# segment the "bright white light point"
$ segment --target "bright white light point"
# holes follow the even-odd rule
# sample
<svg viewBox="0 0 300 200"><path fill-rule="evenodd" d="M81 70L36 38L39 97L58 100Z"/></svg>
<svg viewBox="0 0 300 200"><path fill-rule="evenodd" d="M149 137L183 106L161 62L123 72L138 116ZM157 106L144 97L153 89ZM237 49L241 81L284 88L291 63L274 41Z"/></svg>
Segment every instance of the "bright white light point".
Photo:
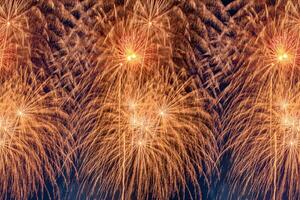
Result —
<svg viewBox="0 0 300 200"><path fill-rule="evenodd" d="M296 141L294 140L290 140L289 143L289 145L293 147L294 146L296 145Z"/></svg>
<svg viewBox="0 0 300 200"><path fill-rule="evenodd" d="M135 117L132 117L130 121L132 126L139 127L140 127L140 128L144 126L143 120L139 119Z"/></svg>
<svg viewBox="0 0 300 200"><path fill-rule="evenodd" d="M166 110L162 108L163 109L159 109L158 114L162 117L166 116Z"/></svg>
<svg viewBox="0 0 300 200"><path fill-rule="evenodd" d="M283 124L286 126L293 126L295 121L294 118L293 118L289 116L284 116L282 120Z"/></svg>
<svg viewBox="0 0 300 200"><path fill-rule="evenodd" d="M284 101L280 103L281 108L283 109L287 109L289 105L289 103L285 101Z"/></svg>
<svg viewBox="0 0 300 200"><path fill-rule="evenodd" d="M126 58L128 59L126 60L130 62L133 61L137 59L137 57L136 53L132 52L128 52Z"/></svg>
<svg viewBox="0 0 300 200"><path fill-rule="evenodd" d="M145 145L145 141L144 140L140 140L136 143L140 146L144 146Z"/></svg>
<svg viewBox="0 0 300 200"><path fill-rule="evenodd" d="M11 24L10 20L9 22L8 20L7 25L10 26Z"/></svg>
<svg viewBox="0 0 300 200"><path fill-rule="evenodd" d="M136 118L132 117L130 121L131 121L131 124L135 126L137 123L137 122Z"/></svg>
<svg viewBox="0 0 300 200"><path fill-rule="evenodd" d="M131 110L135 110L136 106L136 103L131 101L131 102L128 103L129 109Z"/></svg>
<svg viewBox="0 0 300 200"><path fill-rule="evenodd" d="M160 111L159 114L160 116L164 116L165 114L165 112L164 111Z"/></svg>
<svg viewBox="0 0 300 200"><path fill-rule="evenodd" d="M288 54L286 53L283 54L278 56L279 61L283 61L288 59Z"/></svg>
<svg viewBox="0 0 300 200"><path fill-rule="evenodd" d="M17 110L16 114L18 115L16 116L23 117L25 115L24 111L20 110Z"/></svg>
<svg viewBox="0 0 300 200"><path fill-rule="evenodd" d="M280 48L277 52L277 60L280 62L286 62L290 61L290 57L289 55L284 49Z"/></svg>

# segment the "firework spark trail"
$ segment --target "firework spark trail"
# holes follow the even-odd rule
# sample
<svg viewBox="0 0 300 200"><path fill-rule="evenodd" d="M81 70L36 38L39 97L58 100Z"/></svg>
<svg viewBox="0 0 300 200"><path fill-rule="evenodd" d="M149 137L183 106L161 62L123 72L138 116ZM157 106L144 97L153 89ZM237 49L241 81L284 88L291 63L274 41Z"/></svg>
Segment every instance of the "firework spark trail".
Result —
<svg viewBox="0 0 300 200"><path fill-rule="evenodd" d="M216 145L212 131L212 120L210 116L204 109L205 98L200 90L196 89L192 81L183 82L174 74L169 71L156 74L153 78L142 85L132 82L123 82L121 87L111 86L111 91L105 95L98 94L94 101L88 106L83 121L92 123L91 119L95 120L95 126L82 142L83 147L82 166L79 173L83 176L83 187L88 186L88 181L92 183L91 191L97 193L100 197L107 198L116 197L122 188L122 168L119 164L123 159L123 142L119 142L125 136L126 161L125 199L131 199L135 194L138 199L143 199L151 197L159 199L167 199L175 194L179 195L183 191L190 192L186 189L189 178L200 195L200 187L197 181L197 174L200 173L205 176L207 181L209 173L213 170L217 154ZM121 105L119 105L119 89L121 93ZM86 128L92 125L87 123ZM92 169L94 174L89 174ZM188 195L193 198L193 193Z"/></svg>
<svg viewBox="0 0 300 200"><path fill-rule="evenodd" d="M118 85L119 111L120 109L122 96L121 91L123 83L127 81L134 80L140 82L145 78L151 77L151 72L158 69L151 68L154 66L160 66L162 60L170 61L170 48L166 48L168 35L166 31L168 22L168 17L165 16L168 11L171 4L164 1L154 1L150 0L145 2L137 1L134 7L134 12L132 16L128 16L129 19L125 20L123 19L119 20L117 14L115 17L117 21L108 33L102 44L100 42L103 52L100 57L100 64L104 64L105 68L102 73L103 75L100 79L100 81L108 77L111 85ZM123 141L121 141L123 146L123 160L121 163L123 169L122 174L122 192L121 199L125 199L126 161L126 136L123 132ZM119 121L119 136L121 133L121 121Z"/></svg>
<svg viewBox="0 0 300 200"><path fill-rule="evenodd" d="M107 80L112 84L104 85L108 88L104 92L107 96L112 95L114 100L118 99L118 113L119 119L124 115L119 111L123 109L121 100L127 95L125 90L130 84L142 91L142 84L151 82L153 74L158 67L170 65L171 58L167 55L175 56L171 53L179 49L170 46L169 35L165 31L171 27L172 22L176 17L171 19L167 17L170 6L164 0L154 1L149 0L141 1L130 0L113 2L101 1L81 1L84 12L89 9L93 11L100 7L94 5L100 4L103 19L99 20L104 28L100 30L101 34L105 35L104 39L94 46L100 46L102 56L97 59L99 68L104 69L96 82L101 84ZM272 113L277 92L278 82L282 83L288 77L291 81L291 85L297 83L298 71L298 51L299 39L297 27L291 24L298 24L297 18L298 12L296 4L288 2L294 15L288 16L289 28L282 26L281 22L273 22L264 27L265 31L260 34L254 43L250 42L249 46L253 45L254 49L263 46L259 51L255 51L255 56L250 57L251 65L244 67L254 73L247 77L245 82L239 79L238 84L243 88L242 92L248 92L246 88L250 85L254 87L252 91L257 95L253 98L257 101L264 97L268 105L268 113ZM242 13L237 10L246 4L242 1L236 1L223 10L219 10L221 2L208 3L196 0L182 1L181 7L177 11L183 8L191 14L179 13L180 17L185 18L185 29L188 39L195 47L194 52L189 52L190 55L199 56L212 56L206 62L210 76L209 84L216 85L216 89L226 70L223 69L221 59L227 59L229 46L219 47L216 41L210 41L212 37L216 39L232 37L230 30L223 32L227 27L227 22L232 23L230 18L225 23L223 17L230 14L234 18ZM280 164L280 156L278 156L280 149L279 137L273 135L270 130L270 139L274 153L273 171L278 174L276 170ZM116 145L124 158L118 160L122 163L131 158L124 154L130 147L126 142L126 134L123 140L119 140L125 150ZM222 71L220 76L215 76L215 71L211 65L218 65L217 70ZM72 6L68 3L59 3L64 11ZM269 120L269 131L276 117L272 115ZM268 180L276 185L281 177ZM129 177L125 177L122 171L123 187ZM201 62L194 63L190 66L196 65L202 71ZM58 4L50 2L52 11ZM64 21L61 16L56 16L59 22ZM224 48L223 52L215 54L220 48ZM270 92L271 96L265 97L265 92ZM252 5L260 1L249 1ZM224 58L216 56L225 53ZM88 21L85 17L81 17L84 22ZM156 59L158 55L162 55L160 60ZM85 49L82 45L75 48ZM255 15L250 21L256 21ZM291 86L286 86L287 90L291 90ZM120 186L118 191L122 188L124 193L125 188ZM260 84L254 84L258 79ZM249 97L242 93L245 99ZM122 170L128 169L123 165ZM182 62L187 61L179 57ZM178 51L189 47L185 46ZM150 95L145 91L146 97ZM152 118L151 112L145 112L149 114ZM216 29L217 34L211 29ZM141 78L136 78L138 73ZM112 97L107 97L108 102ZM236 10L237 14L231 14ZM211 60L217 61L211 64ZM238 97L236 102L242 99ZM89 133L86 129L83 133ZM208 23L210 28L205 27ZM81 59L86 61L85 56ZM202 52L197 55L198 50ZM88 12L93 16L93 12ZM68 33L68 28L64 31ZM179 43L176 39L174 43ZM116 87L119 92L115 92ZM253 8L252 13L256 12ZM224 36L219 38L220 34ZM275 194L277 189L274 189Z"/></svg>
<svg viewBox="0 0 300 200"><path fill-rule="evenodd" d="M253 42L250 41L249 45L253 45L254 52L251 56L248 66L244 67L239 77L244 83L239 94L228 109L229 113L225 118L228 117L224 122L226 128L225 132L231 132L228 148L233 150L233 166L229 178L233 183L232 192L238 190L243 194L239 197L250 195L254 198L275 199L280 199L284 198L293 199L299 197L299 155L299 105L299 49L299 32L295 31L295 27L291 28L289 19L291 19L289 14L290 4L284 8L283 14L277 18L268 20L264 28L258 35ZM241 188L238 187L241 182L244 186Z"/></svg>
<svg viewBox="0 0 300 200"><path fill-rule="evenodd" d="M21 44L24 46L25 44L25 40L27 33L28 26L27 21L27 17L24 15L32 3L30 1L20 0L0 0L0 34L1 38L0 40L1 44L0 57L0 69L3 75L6 72L12 71L12 67L16 66L17 56L18 58L17 51L17 46Z"/></svg>
<svg viewBox="0 0 300 200"><path fill-rule="evenodd" d="M144 25L145 22L141 20L139 14L136 14L132 17L129 16L127 20L119 19L107 34L104 40L100 40L97 45L99 46L102 52L101 56L99 56L98 64L102 71L102 75L100 78L106 77L114 84L113 82L120 77L127 78L133 78L141 76L151 76L151 72L158 70L152 68L156 62L159 67L159 64L168 63L171 58L171 51L170 42L168 42L168 33L160 27L159 34L157 30L160 25L161 21L157 22L155 20L156 18Z"/></svg>
<svg viewBox="0 0 300 200"><path fill-rule="evenodd" d="M21 73L15 73L12 78L1 83L0 100L0 173L1 190L0 197L4 199L9 197L17 199L26 199L38 192L43 191L46 180L53 186L55 191L57 191L56 176L64 171L68 172L71 165L71 159L68 154L70 151L70 143L71 139L67 129L64 125L68 115L62 111L61 106L62 102L54 90L47 92L44 91L49 84L48 82L43 84L38 84L36 77L25 71ZM49 191L45 191L50 195Z"/></svg>
<svg viewBox="0 0 300 200"><path fill-rule="evenodd" d="M240 132L240 134L233 135L230 139L230 144L233 149L233 168L231 171L230 178L233 182L233 190L238 189L239 183L243 183L242 195L247 195L248 191L253 192L255 198L268 198L269 192L276 192L276 199L282 199L286 194L289 199L299 197L299 164L300 147L299 128L300 123L299 108L299 99L300 91L299 84L291 87L289 83L285 83L269 84L270 87L268 91L272 88L272 92L268 94L262 93L258 95L254 94L243 94L240 101L236 107L232 108L233 115L231 120L228 124L228 129L234 133ZM274 152L274 146L276 146L276 150ZM274 169L274 162L276 165Z"/></svg>

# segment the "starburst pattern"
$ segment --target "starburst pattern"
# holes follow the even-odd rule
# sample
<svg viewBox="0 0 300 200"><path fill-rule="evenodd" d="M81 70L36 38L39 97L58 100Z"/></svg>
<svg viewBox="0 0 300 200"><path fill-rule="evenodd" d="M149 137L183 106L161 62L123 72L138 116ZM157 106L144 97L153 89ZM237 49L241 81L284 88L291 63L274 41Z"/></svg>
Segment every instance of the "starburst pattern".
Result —
<svg viewBox="0 0 300 200"><path fill-rule="evenodd" d="M25 41L28 33L28 21L26 16L26 12L32 3L33 2L22 0L1 0L0 3L0 67L1 77L9 73L13 73L14 68L17 64L18 58L21 56L20 53L17 53L20 46L25 47L25 45L28 45L28 41Z"/></svg>
<svg viewBox="0 0 300 200"><path fill-rule="evenodd" d="M111 86L109 92L104 94L97 94L94 100L90 104L83 115L83 121L87 129L92 131L80 142L83 146L82 166L80 172L84 181L83 187L88 187L102 198L115 198L122 189L123 167L125 167L125 199L136 198L143 199L147 198L166 199L185 190L189 179L197 191L196 196L200 194L200 187L197 182L197 174L200 173L206 176L209 182L209 175L215 166L214 160L217 156L217 148L212 130L212 118L204 109L206 93L196 88L192 80L183 81L173 73L157 73L153 78L142 85L134 82L126 82L119 86ZM195 194L189 193L191 199ZM92 186L90 186L87 181L91 181ZM94 173L89 173L92 168Z"/></svg>
<svg viewBox="0 0 300 200"><path fill-rule="evenodd" d="M266 18L266 23L261 31L249 42L250 56L244 67L239 70L241 73L236 77L245 84L237 82L239 90L238 94L233 98L223 122L225 128L224 133L230 133L230 136L227 148L232 150L232 158L233 166L231 172L228 176L232 184L232 195L237 191L241 192L241 197L249 197L259 199L295 199L299 198L299 150L298 146L299 118L299 104L298 100L299 90L299 35L295 26L291 28L290 24L295 22L289 20L295 18L291 16L292 0L285 6L278 6L276 11L277 15L273 16L271 11L267 10L260 14Z"/></svg>
<svg viewBox="0 0 300 200"><path fill-rule="evenodd" d="M240 134L233 135L229 140L230 147L233 148L233 168L229 178L234 182L233 190L240 189L238 184L243 183L242 195L248 195L252 193L254 198L260 198L269 199L274 189L276 194L275 198L281 199L286 197L289 199L293 199L299 196L299 140L299 125L300 120L299 115L299 84L293 87L288 83L280 83L270 88L269 93L257 95L253 94L244 94L240 96L240 102L230 111L233 113L232 118L228 124L228 128L231 132ZM274 177L275 179L275 187L274 184Z"/></svg>
<svg viewBox="0 0 300 200"><path fill-rule="evenodd" d="M80 189L75 191L79 198L126 199L216 199L215 193L220 193L229 184L230 189L226 195L230 199L299 199L299 74L300 0L247 0L216 0L212 1L194 0L95 0L0 0L0 164L0 198L9 199L41 198L42 192L55 199L61 184L60 175L66 183L71 163L77 164ZM72 139L76 139L76 144L71 148ZM223 148L223 154L219 154L218 148ZM77 174L76 169L72 169L72 174Z"/></svg>
<svg viewBox="0 0 300 200"><path fill-rule="evenodd" d="M69 154L70 146L69 142L71 138L68 131L64 125L64 122L67 118L67 114L62 111L61 106L61 101L54 90L46 92L48 83L38 84L36 77L32 75L28 75L28 71L20 74L18 73L10 79L1 84L0 107L0 175L1 188L0 197L3 198L26 199L41 190L45 185L47 180L51 185L56 186L55 177L64 170L68 171L71 164Z"/></svg>

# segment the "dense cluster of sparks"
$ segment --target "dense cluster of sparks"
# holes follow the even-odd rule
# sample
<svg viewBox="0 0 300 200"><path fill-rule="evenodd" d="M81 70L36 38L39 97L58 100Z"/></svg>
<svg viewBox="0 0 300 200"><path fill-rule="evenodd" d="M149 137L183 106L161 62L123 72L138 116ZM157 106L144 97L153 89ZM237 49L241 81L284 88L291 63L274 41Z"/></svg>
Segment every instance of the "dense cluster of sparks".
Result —
<svg viewBox="0 0 300 200"><path fill-rule="evenodd" d="M1 0L0 3L0 71L2 76L6 74L11 73L17 65L17 61L18 55L17 56L18 44L25 45L25 41L28 30L26 30L28 26L27 25L26 11L30 5L30 1L18 0L11 1L9 0Z"/></svg>
<svg viewBox="0 0 300 200"><path fill-rule="evenodd" d="M258 12L255 20L263 22L263 28L257 28L244 49L247 56L243 66L233 75L231 87L224 92L233 92L222 96L228 97L221 119L217 119L210 113L211 105L209 90L193 74L193 70L179 65L186 61L184 57L186 49L181 49L180 41L174 41L174 35L187 33L176 33L176 29L171 26L173 3L167 0L134 0L124 3L124 7L121 11L114 7L108 16L99 6L92 11L95 18L93 34L98 35L98 39L92 46L92 55L87 56L94 65L87 73L93 78L86 86L77 86L87 90L89 94L80 94L78 106L80 112L76 113L73 122L64 107L69 97L54 79L45 79L31 67L23 67L23 63L32 63L23 52L31 43L27 12L33 3L26 0L0 0L0 199L27 199L45 190L50 197L54 197L47 189L50 184L55 194L59 190L57 179L62 176L66 182L74 163L78 164L76 172L79 178L80 188L78 198L88 192L87 198L116 199L156 199L161 200L174 198L203 199L201 179L209 189L213 172L218 172L218 159L222 156L216 138L215 119L223 123L221 138L224 143L223 153L230 152L232 162L228 178L231 188L229 197L233 198L239 192L239 198L270 199L300 199L300 13L300 0L279 1L272 12L267 9ZM76 156L80 157L78 163L73 160ZM192 7L199 4L191 3ZM176 62L179 58L183 62Z"/></svg>
<svg viewBox="0 0 300 200"><path fill-rule="evenodd" d="M300 126L299 98L300 92L299 84L293 86L288 82L280 83L272 86L268 86L269 93L247 95L247 98L243 98L232 110L235 116L231 116L231 120L228 124L229 130L235 133L230 139L230 146L233 150L233 168L229 178L234 182L232 190L243 190L242 195L248 195L252 193L253 197L258 198L268 199L272 197L275 199L281 199L285 197L289 199L293 199L299 195L299 166L300 140L299 136ZM242 182L242 189L240 187Z"/></svg>
<svg viewBox="0 0 300 200"><path fill-rule="evenodd" d="M100 94L92 101L87 110L88 119L83 121L90 121L91 114L96 121L95 127L83 141L83 151L82 166L80 173L84 178L83 183L88 186L92 182L92 190L102 198L114 197L125 187L124 199L129 199L135 196L139 199L147 199L151 197L157 199L168 199L173 195L184 191L187 186L187 180L196 187L196 192L201 193L197 180L197 173L203 173L207 178L214 166L214 161L218 155L216 144L212 130L212 118L204 109L204 98L201 93L190 80L183 82L173 73L157 73L154 77L141 85L137 82L126 82L121 85L112 86L109 94ZM192 193L188 193L190 199L194 197ZM93 174L89 173L93 168ZM188 89L193 90L188 93Z"/></svg>
<svg viewBox="0 0 300 200"><path fill-rule="evenodd" d="M213 118L205 109L207 95L201 86L196 84L192 78L187 78L188 71L183 70L172 61L172 52L168 22L168 10L171 4L166 1L135 1L134 12L125 18L115 16L117 22L109 29L106 37L97 44L102 51L99 61L100 74L94 86L105 88L100 92L96 91L87 98L92 99L88 104L81 118L83 122L78 124L84 130L88 130L88 134L79 142L82 147L81 167L79 173L82 178L82 188L101 198L140 199L168 199L174 196L189 196L189 198L201 198L201 190L198 180L198 176L203 175L208 184L210 174L215 167L218 150L213 131ZM187 190L192 184L194 192Z"/></svg>
<svg viewBox="0 0 300 200"><path fill-rule="evenodd" d="M23 55L18 54L19 50L27 47L28 43L27 39L28 27L26 13L32 2L25 0L1 0L0 3L0 199L30 199L33 195L42 194L45 190L48 195L54 197L50 192L45 189L47 185L52 187L54 193L58 192L58 187L56 182L56 178L61 175L66 177L70 169L71 163L70 151L72 138L65 124L68 115L62 110L62 99L59 95L58 89L55 85L51 85L51 80L43 81L39 80L39 75L31 72L32 66L29 61L25 60L24 63L30 63L24 67L19 61Z"/></svg>
<svg viewBox="0 0 300 200"><path fill-rule="evenodd" d="M223 122L226 128L224 132L231 132L227 149L228 148L232 150L233 166L229 178L233 183L232 194L237 191L241 192L241 196L259 199L298 199L300 196L300 170L300 107L299 97L300 93L299 82L299 49L300 29L299 22L300 18L296 18L299 12L299 2L294 4L289 1L280 17L273 19L268 19L267 24L252 44L255 49L248 66L244 68L240 78L245 82L240 93L229 108L227 119Z"/></svg>
<svg viewBox="0 0 300 200"><path fill-rule="evenodd" d="M61 103L55 91L45 92L43 88L50 85L47 82L38 86L36 76L25 73L15 75L8 80L1 83L0 96L0 180L1 184L0 188L0 197L3 199L9 198L26 199L31 195L41 190L45 185L47 180L55 186L55 177L64 170L64 166L69 166L71 162L68 153L70 135L63 123L67 115L61 109Z"/></svg>

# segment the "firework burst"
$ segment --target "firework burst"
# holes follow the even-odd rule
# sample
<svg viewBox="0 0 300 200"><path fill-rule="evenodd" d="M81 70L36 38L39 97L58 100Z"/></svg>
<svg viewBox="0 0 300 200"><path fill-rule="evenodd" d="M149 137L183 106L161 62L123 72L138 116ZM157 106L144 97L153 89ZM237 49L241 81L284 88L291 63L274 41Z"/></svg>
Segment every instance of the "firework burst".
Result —
<svg viewBox="0 0 300 200"><path fill-rule="evenodd" d="M214 161L217 155L217 149L212 130L212 120L209 114L204 110L205 98L204 92L196 87L192 80L184 81L167 69L168 73L158 73L142 85L138 82L126 82L119 86L110 86L111 90L105 94L96 94L95 98L88 106L82 117L85 129L89 131L88 135L81 140L83 154L81 158L82 164L80 171L83 182L82 188L86 189L92 184L89 189L94 193L104 198L116 198L125 186L125 199L137 198L142 199L154 198L159 199L167 199L174 195L187 192L190 198L196 197L186 188L189 180L197 191L195 195L200 195L200 187L196 178L199 173L208 179L208 175L214 167Z"/></svg>
<svg viewBox="0 0 300 200"><path fill-rule="evenodd" d="M236 77L238 81L234 87L237 93L228 106L224 119L223 124L225 128L225 133L229 133L229 142L227 148L232 150L232 168L228 178L232 181L232 195L238 191L240 194L239 198L270 199L295 199L299 198L299 103L299 74L300 70L299 65L299 26L297 29L295 10L298 7L289 0L285 6L279 6L275 7L276 12L275 16L267 10L262 14L265 24L261 31L248 43L246 48L251 49L250 53L245 51L249 57L246 61L246 66L240 69L241 73Z"/></svg>
<svg viewBox="0 0 300 200"><path fill-rule="evenodd" d="M32 3L32 2L24 0L0 0L0 68L1 76L11 72L13 67L18 65L16 64L18 55L17 51L20 44L23 46L25 45L26 34L28 33L27 27L28 27L27 21L26 12Z"/></svg>
<svg viewBox="0 0 300 200"><path fill-rule="evenodd" d="M115 25L112 31L108 35L104 44L102 47L104 51L101 55L100 66L105 66L105 68L102 75L107 77L107 74L111 80L112 76L114 78L130 76L130 74L146 76L145 75L152 71L156 70L158 69L152 69L155 63L160 63L164 60L169 61L170 56L168 48L163 46L145 31L139 27L131 27L131 25L126 25L126 21L123 21L119 24Z"/></svg>
<svg viewBox="0 0 300 200"><path fill-rule="evenodd" d="M240 95L240 99L237 103L231 110L232 114L230 120L225 122L230 132L234 133L230 139L230 146L233 150L233 168L231 171L230 178L233 182L233 190L238 190L242 191L242 195L248 195L253 193L253 197L267 199L271 197L275 199L280 199L284 198L293 199L299 197L300 185L299 179L300 149L300 139L299 135L300 127L300 104L299 100L300 90L300 85L293 86L288 82L283 83L281 82L269 88L269 93L261 93L258 95L254 93ZM244 188L238 188L241 183Z"/></svg>
<svg viewBox="0 0 300 200"><path fill-rule="evenodd" d="M140 27L148 32L148 35L154 35L157 39L158 40L162 42L162 44L166 44L170 38L170 29L171 31L170 19L168 15L171 10L173 3L172 3L168 1L160 0L156 1L152 0L148 0L144 1L137 1L134 8L133 7L134 13L133 17L135 18L135 24L136 24Z"/></svg>
<svg viewBox="0 0 300 200"><path fill-rule="evenodd" d="M0 33L6 36L5 40L14 39L12 40L24 41L25 37L25 31L28 26L27 19L25 15L26 12L30 7L33 3L29 1L21 0L1 0L0 3Z"/></svg>
<svg viewBox="0 0 300 200"><path fill-rule="evenodd" d="M114 80L111 79L137 77L141 76L148 77L154 71L158 70L154 66L168 65L172 55L172 50L170 40L169 23L168 12L173 5L164 1L157 1L147 0L147 2L140 1L136 1L133 6L134 8L132 12L126 11L126 18L124 17L118 16L118 11L114 16L114 26L106 25L108 16L103 17L98 20L99 24L101 24L101 31L106 37L100 37L95 46L102 53L98 58L98 65L102 72L101 78L105 77L109 79L113 85Z"/></svg>
<svg viewBox="0 0 300 200"><path fill-rule="evenodd" d="M290 78L292 79L298 76L300 72L299 63L300 65L299 58L300 58L299 39L300 35L292 29L288 29L285 21L279 23L274 21L267 25L264 29L255 40L253 44L255 51L251 56L250 60L250 64L245 68L248 74L250 69L253 73L252 75L247 77L250 82L258 80L264 82L269 81L272 79L282 79Z"/></svg>
<svg viewBox="0 0 300 200"><path fill-rule="evenodd" d="M5 199L10 197L16 199L26 199L35 193L42 191L46 181L50 183L55 187L56 186L55 179L58 174L62 173L64 169L69 170L70 164L70 159L67 154L70 148L69 139L69 134L63 122L67 119L67 115L61 110L61 101L54 90L47 92L48 83L38 84L36 77L25 72L23 73L17 73L10 79L1 84L0 99L0 178L1 185L0 188L0 198Z"/></svg>

